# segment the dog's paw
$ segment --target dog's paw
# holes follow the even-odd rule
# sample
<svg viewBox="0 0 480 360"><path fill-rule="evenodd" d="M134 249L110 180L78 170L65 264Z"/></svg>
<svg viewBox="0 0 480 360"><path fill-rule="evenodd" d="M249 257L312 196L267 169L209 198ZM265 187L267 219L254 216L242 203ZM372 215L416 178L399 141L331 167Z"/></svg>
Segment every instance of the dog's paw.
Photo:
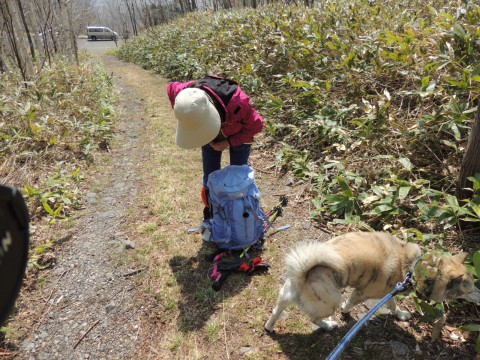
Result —
<svg viewBox="0 0 480 360"><path fill-rule="evenodd" d="M328 320L323 320L321 321L313 324L313 330L321 329L323 330L330 331L334 329L339 327L339 325L336 321Z"/></svg>
<svg viewBox="0 0 480 360"><path fill-rule="evenodd" d="M340 309L342 314L348 314L350 311L351 310L350 307L347 307L347 301L345 301L341 304Z"/></svg>
<svg viewBox="0 0 480 360"><path fill-rule="evenodd" d="M401 311L400 309L396 309L395 314L396 318L402 321L406 321L410 319L411 319L412 314L406 311Z"/></svg>

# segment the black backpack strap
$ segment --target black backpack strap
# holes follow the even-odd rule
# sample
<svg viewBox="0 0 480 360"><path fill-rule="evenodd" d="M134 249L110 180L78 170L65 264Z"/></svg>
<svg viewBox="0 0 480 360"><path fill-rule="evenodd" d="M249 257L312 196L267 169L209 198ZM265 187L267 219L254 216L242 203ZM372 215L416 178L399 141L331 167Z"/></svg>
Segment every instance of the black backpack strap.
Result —
<svg viewBox="0 0 480 360"><path fill-rule="evenodd" d="M217 95L222 101L225 106L226 107L237 90L239 85L234 81L230 79L210 75L196 81L197 86L201 87L205 86L214 91Z"/></svg>

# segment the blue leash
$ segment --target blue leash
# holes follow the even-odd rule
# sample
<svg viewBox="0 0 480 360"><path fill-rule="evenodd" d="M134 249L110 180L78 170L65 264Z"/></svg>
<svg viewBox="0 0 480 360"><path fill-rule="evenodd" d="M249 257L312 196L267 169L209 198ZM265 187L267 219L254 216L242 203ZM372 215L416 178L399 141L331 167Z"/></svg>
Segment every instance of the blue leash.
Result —
<svg viewBox="0 0 480 360"><path fill-rule="evenodd" d="M338 359L341 354L345 349L349 342L350 342L360 329L378 309L382 306L389 300L397 294L406 290L411 286L411 279L412 273L408 272L405 279L402 283L397 283L395 289L393 290L382 299L372 308L368 311L366 315L355 324L347 333L342 340L330 354L327 358L327 360L333 360Z"/></svg>

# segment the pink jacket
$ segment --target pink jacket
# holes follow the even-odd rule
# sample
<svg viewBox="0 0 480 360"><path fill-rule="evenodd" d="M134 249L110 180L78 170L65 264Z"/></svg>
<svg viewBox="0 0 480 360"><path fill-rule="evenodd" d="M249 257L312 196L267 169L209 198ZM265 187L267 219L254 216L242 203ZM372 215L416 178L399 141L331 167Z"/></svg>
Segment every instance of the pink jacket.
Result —
<svg viewBox="0 0 480 360"><path fill-rule="evenodd" d="M206 86L202 86L203 90L208 91L211 96L214 96L217 101L222 105L225 110L225 121L221 126L221 131L228 139L230 146L238 146L246 143L250 143L254 141L254 135L262 131L264 124L264 120L253 107L249 96L238 87L226 107L219 96L210 88ZM179 92L187 87L195 81L189 81L184 83L178 82L171 82L167 87L167 92L173 109L176 96Z"/></svg>

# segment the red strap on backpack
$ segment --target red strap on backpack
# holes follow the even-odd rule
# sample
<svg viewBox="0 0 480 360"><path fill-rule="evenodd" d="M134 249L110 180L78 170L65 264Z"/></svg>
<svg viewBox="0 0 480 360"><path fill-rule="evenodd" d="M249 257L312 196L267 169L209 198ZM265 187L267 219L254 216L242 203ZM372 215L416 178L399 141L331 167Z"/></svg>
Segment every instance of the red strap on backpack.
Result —
<svg viewBox="0 0 480 360"><path fill-rule="evenodd" d="M210 206L208 200L208 189L204 186L203 185L201 192L201 197L203 202L205 206L205 207L209 208Z"/></svg>

